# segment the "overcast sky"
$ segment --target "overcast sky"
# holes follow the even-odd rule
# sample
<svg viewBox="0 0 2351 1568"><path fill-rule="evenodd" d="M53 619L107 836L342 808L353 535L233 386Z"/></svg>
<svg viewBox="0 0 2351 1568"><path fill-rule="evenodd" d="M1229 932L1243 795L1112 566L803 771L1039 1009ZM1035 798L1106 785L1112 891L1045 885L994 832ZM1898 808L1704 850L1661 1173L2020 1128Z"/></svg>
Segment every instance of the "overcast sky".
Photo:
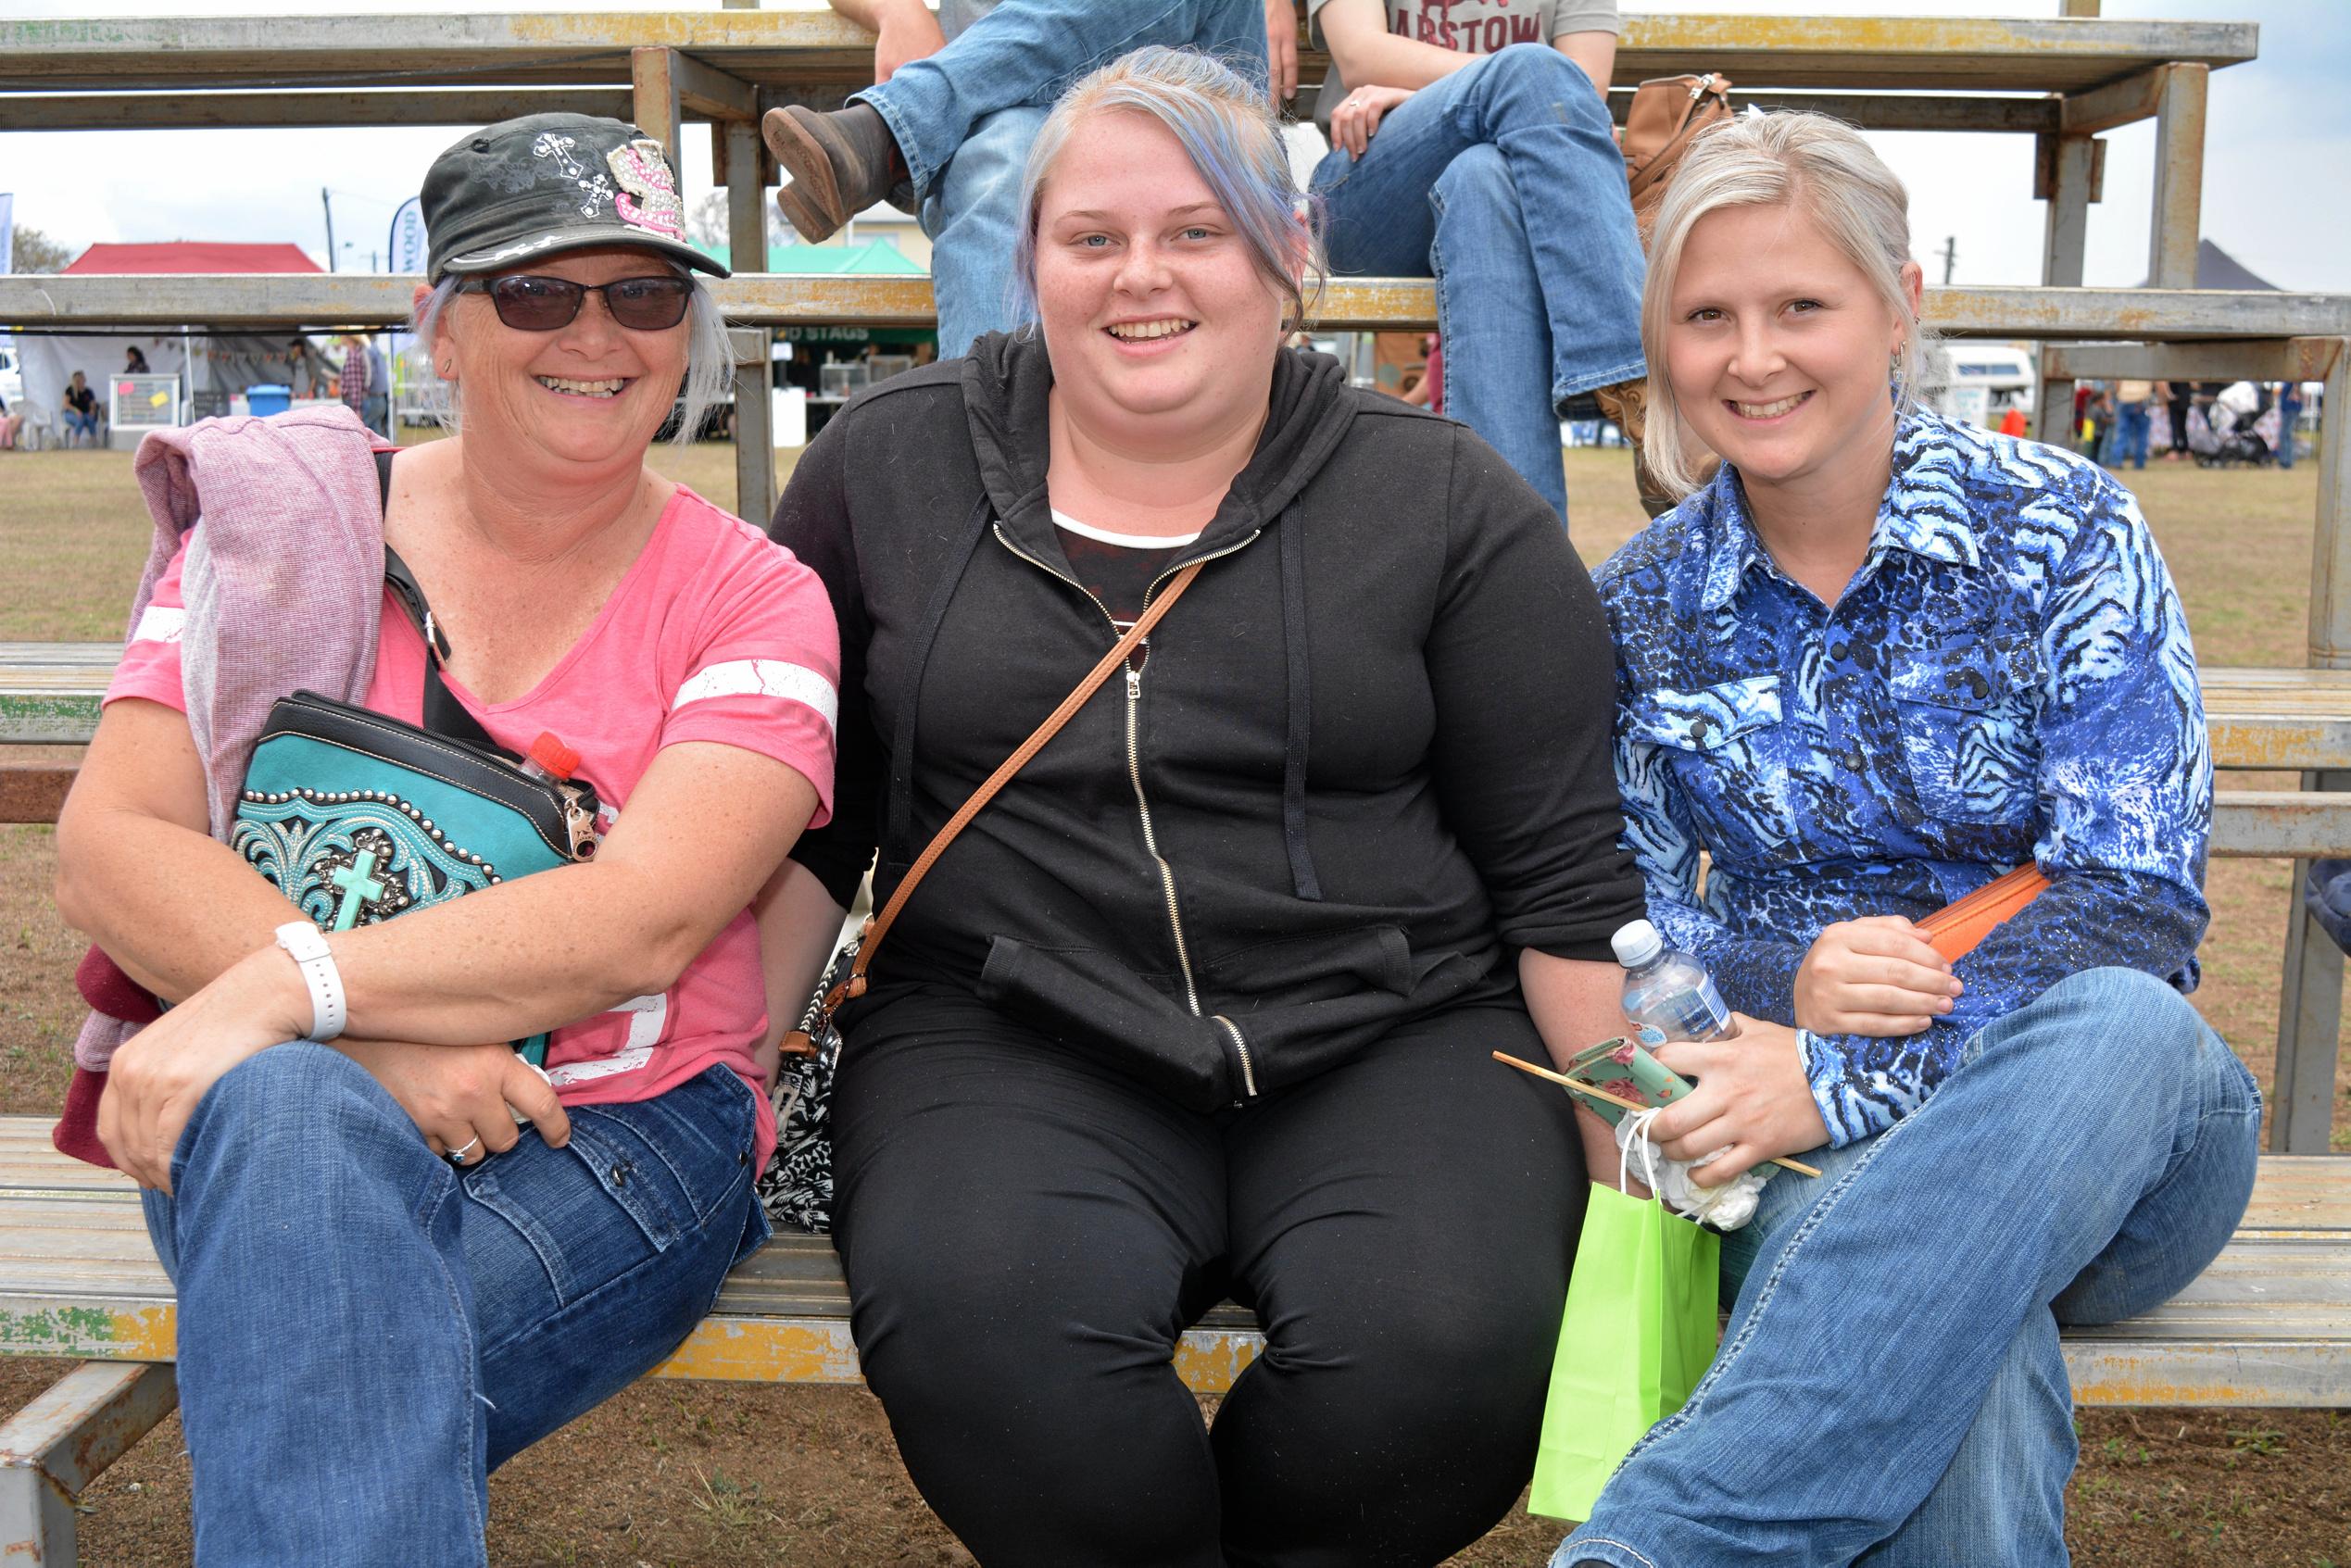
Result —
<svg viewBox="0 0 2351 1568"><path fill-rule="evenodd" d="M392 214L456 132L446 127L410 130L0 132L0 188L16 192L15 220L74 248L97 241L238 240L291 242L327 260L321 188L331 190L343 267L365 270L370 251L383 252ZM2281 288L2351 293L2351 4L2344 0L2106 0L2106 17L2245 19L2260 23L2260 58L2216 72L2210 90L2203 232ZM2027 135L1875 133L1873 139L1911 188L1915 249L1931 282L1942 277L1941 246L1956 236L1955 282L2038 282L2043 207L2030 199L2032 138ZM2092 208L2085 281L2094 284L2134 285L2146 276L2154 138L2151 121L2109 133L2104 203ZM715 9L716 0L695 4L520 0L395 6L386 0L187 0L106 8L114 13L221 15L375 13L396 9ZM1626 10L2052 16L2056 0L1626 0ZM91 15L90 0L6 0L15 16ZM707 138L686 142L688 197L709 187Z"/></svg>

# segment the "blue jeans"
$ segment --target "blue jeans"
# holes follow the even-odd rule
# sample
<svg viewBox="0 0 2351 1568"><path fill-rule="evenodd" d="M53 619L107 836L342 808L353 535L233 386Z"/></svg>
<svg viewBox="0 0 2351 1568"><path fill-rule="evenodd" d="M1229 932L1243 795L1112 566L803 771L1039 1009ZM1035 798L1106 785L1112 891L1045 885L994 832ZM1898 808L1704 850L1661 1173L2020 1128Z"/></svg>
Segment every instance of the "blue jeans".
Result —
<svg viewBox="0 0 2351 1568"><path fill-rule="evenodd" d="M1472 61L1389 111L1361 160L1335 148L1318 165L1311 185L1326 210L1330 265L1337 273L1435 277L1444 361L1446 411L1486 439L1566 520L1558 410L1568 396L1644 375L1639 318L1645 265L1606 105L1579 68L1552 46L1526 43Z"/></svg>
<svg viewBox="0 0 2351 1568"><path fill-rule="evenodd" d="M2126 459L2133 469L2144 470L2147 459L2150 433L2150 412L2146 402L2119 404L2110 442L2111 455L2110 467L2119 467Z"/></svg>
<svg viewBox="0 0 2351 1568"><path fill-rule="evenodd" d="M2275 454L2278 467L2290 470L2294 465L2296 441L2295 429L2302 406L2298 400L2290 402L2282 401L2279 407L2280 416L2280 434Z"/></svg>
<svg viewBox="0 0 2351 1568"><path fill-rule="evenodd" d="M86 437L94 442L98 427L98 417L96 413L80 413L69 409L64 411L63 420L65 433L69 441L77 434Z"/></svg>
<svg viewBox="0 0 2351 1568"><path fill-rule="evenodd" d="M2063 1498L2077 1452L2058 1324L2114 1322L2155 1308L2191 1282L2227 1242L2251 1195L2261 1098L2250 1073L2177 992L2135 970L2100 969L2074 976L1975 1036L1955 1073L1916 1111L1877 1137L1804 1157L1824 1169L1817 1181L1782 1172L1766 1187L1755 1223L1724 1241L1725 1288L1744 1277L1720 1350L1684 1411L1656 1424L1604 1488L1592 1517L1560 1548L1553 1567L1598 1562L1619 1568L1868 1563L1873 1568L1985 1568L2064 1564Z"/></svg>
<svg viewBox="0 0 2351 1568"><path fill-rule="evenodd" d="M194 1477L196 1555L199 1564L484 1564L487 1471L624 1386L670 1353L711 1307L728 1269L766 1239L767 1223L752 1193L753 1091L722 1065L648 1102L572 1109L570 1144L553 1150L527 1127L513 1148L461 1173L432 1153L406 1112L363 1069L329 1047L296 1041L260 1052L222 1077L202 1099L172 1158L173 1195L143 1194L149 1233L178 1289L179 1389Z"/></svg>
<svg viewBox="0 0 2351 1568"><path fill-rule="evenodd" d="M978 336L1016 326L1012 269L1014 245L1025 219L1018 199L1029 149L1051 106L1076 79L1136 48L1150 44L1194 47L1219 56L1262 87L1266 76L1264 8L1261 0L1168 0L1107 5L1096 0L1004 0L936 55L902 65L889 81L853 95L882 114L908 167L924 229L934 242L932 263L941 357L962 355Z"/></svg>

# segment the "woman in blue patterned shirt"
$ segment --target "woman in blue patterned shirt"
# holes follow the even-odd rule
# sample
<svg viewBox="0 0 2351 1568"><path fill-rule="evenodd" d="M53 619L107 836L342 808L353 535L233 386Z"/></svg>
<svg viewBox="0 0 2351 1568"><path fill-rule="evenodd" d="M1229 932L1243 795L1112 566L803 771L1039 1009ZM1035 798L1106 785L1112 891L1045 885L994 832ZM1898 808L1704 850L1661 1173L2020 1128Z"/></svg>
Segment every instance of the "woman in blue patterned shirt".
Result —
<svg viewBox="0 0 2351 1568"><path fill-rule="evenodd" d="M1691 1400L1638 1447L1555 1563L2063 1563L2063 1492L2076 1452L2057 1325L2143 1312L2185 1286L2226 1242L2251 1190L2260 1097L2248 1072L2192 1009L2212 775L2194 657L2179 600L2136 503L2106 471L2066 452L1944 420L1915 403L1923 335L1903 187L1854 131L1822 116L1785 114L1730 121L1694 146L1660 211L1642 324L1652 376L1649 465L1686 499L1611 559L1598 579L1618 638L1618 775L1654 922L1706 963L1742 1025L1739 1038L1659 1052L1700 1088L1655 1123L1663 1150L1718 1182L1769 1157L1813 1149L1822 1178L1777 1177L1752 1226L1725 1240L1725 1279L1738 1298L1722 1349ZM1912 922L2029 860L2052 886L1954 966ZM1726 459L1702 483L1691 442Z"/></svg>

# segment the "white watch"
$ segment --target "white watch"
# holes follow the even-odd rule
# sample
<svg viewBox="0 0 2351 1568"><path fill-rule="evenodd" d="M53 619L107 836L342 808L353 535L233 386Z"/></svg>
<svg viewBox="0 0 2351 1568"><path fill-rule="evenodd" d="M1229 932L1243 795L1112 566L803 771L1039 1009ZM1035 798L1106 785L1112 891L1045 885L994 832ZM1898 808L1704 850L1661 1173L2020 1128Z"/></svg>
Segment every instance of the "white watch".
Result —
<svg viewBox="0 0 2351 1568"><path fill-rule="evenodd" d="M344 1032L347 1015L345 993L330 947L323 934L309 921L296 920L275 928L275 943L294 959L302 973L311 999L313 1019L306 1038L319 1042L332 1041Z"/></svg>

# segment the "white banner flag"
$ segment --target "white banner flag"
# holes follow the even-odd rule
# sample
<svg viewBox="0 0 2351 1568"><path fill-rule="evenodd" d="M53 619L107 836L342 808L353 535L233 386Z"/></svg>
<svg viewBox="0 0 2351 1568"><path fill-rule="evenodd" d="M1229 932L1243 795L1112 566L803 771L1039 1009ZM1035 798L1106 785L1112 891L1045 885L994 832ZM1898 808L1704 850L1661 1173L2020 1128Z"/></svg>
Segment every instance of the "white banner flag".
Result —
<svg viewBox="0 0 2351 1568"><path fill-rule="evenodd" d="M421 217L419 198L412 196L400 206L392 220L387 253L388 257L387 270L395 274L424 271L428 248L426 232Z"/></svg>
<svg viewBox="0 0 2351 1568"><path fill-rule="evenodd" d="M12 193L0 192L0 275L13 271L12 251L13 247Z"/></svg>

